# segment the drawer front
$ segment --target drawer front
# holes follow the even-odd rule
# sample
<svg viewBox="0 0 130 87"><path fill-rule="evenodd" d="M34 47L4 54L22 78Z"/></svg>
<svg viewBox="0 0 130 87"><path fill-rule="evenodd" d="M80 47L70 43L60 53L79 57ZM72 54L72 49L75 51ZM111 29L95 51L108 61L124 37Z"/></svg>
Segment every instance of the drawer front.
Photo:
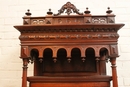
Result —
<svg viewBox="0 0 130 87"><path fill-rule="evenodd" d="M30 87L110 87L110 83L108 82L87 82L85 83L32 83L31 82Z"/></svg>

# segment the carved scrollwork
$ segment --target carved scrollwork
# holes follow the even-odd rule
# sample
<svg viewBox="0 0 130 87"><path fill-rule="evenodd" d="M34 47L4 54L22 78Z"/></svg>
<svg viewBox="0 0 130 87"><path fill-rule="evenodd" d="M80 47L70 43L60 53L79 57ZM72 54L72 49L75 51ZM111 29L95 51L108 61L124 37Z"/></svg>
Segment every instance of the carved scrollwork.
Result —
<svg viewBox="0 0 130 87"><path fill-rule="evenodd" d="M83 15L83 13L80 13L78 9L72 4L69 2L68 2L62 6L60 10L59 9L57 14L54 14L54 16L57 16L61 14L62 12L63 14L65 10L66 10L65 14L66 13L69 15L73 12L80 15Z"/></svg>
<svg viewBox="0 0 130 87"><path fill-rule="evenodd" d="M32 25L36 25L45 24L45 19L32 19L31 22Z"/></svg>
<svg viewBox="0 0 130 87"><path fill-rule="evenodd" d="M97 23L98 24L103 23L107 23L107 19L104 17L93 17L92 19L92 23Z"/></svg>
<svg viewBox="0 0 130 87"><path fill-rule="evenodd" d="M56 34L53 35L48 34L44 35L24 35L20 36L20 39L31 39L29 40L38 39L99 39L108 38L109 39L113 38L117 38L120 36L117 34L83 34L85 35L77 34L71 34L73 35L69 34L62 34L54 35Z"/></svg>

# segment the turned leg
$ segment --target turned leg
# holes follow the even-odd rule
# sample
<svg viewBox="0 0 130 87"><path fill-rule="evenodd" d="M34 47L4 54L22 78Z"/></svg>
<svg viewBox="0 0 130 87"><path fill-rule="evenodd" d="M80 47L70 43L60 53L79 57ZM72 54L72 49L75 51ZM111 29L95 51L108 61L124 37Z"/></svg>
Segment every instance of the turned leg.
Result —
<svg viewBox="0 0 130 87"><path fill-rule="evenodd" d="M27 69L28 67L27 66L29 61L28 58L23 58L23 69L22 82L22 87L27 87Z"/></svg>
<svg viewBox="0 0 130 87"><path fill-rule="evenodd" d="M112 69L112 75L113 83L113 87L118 87L117 75L116 66L116 58L110 58L110 60L112 67L111 65Z"/></svg>

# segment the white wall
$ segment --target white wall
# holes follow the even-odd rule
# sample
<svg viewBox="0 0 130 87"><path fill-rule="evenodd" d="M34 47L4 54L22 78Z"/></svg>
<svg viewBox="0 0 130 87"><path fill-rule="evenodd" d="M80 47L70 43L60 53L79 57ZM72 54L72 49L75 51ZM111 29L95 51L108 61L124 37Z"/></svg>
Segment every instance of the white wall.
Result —
<svg viewBox="0 0 130 87"><path fill-rule="evenodd" d="M88 7L91 12L91 14L96 15L105 15L108 5L113 11L113 12L116 16L116 22L119 23L123 23L126 25L118 32L120 36L118 43L119 50L119 54L120 56L117 61L117 71L118 75L119 87L130 87L130 40L130 0L0 0L0 87L21 87L22 66L22 61L19 57L20 53L20 42L18 38L20 34L15 28L13 28L14 25L18 25L22 24L22 17L26 14L24 14L28 8L29 9L31 10L32 16L45 16L49 8L51 8L54 13L58 13L57 12L61 7L64 4L68 1L76 5L77 8L80 9L81 12L85 11L85 8ZM29 65L28 71L28 75L32 75L33 66L30 63ZM110 64L109 62L107 67L109 68L108 74L112 74L109 72L111 71Z"/></svg>

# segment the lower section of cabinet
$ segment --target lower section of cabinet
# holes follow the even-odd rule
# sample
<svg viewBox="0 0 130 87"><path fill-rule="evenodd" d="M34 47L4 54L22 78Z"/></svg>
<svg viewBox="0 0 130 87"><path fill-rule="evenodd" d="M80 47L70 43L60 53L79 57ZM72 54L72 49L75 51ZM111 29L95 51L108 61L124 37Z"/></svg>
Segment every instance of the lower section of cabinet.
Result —
<svg viewBox="0 0 130 87"><path fill-rule="evenodd" d="M34 83L30 84L30 87L110 87L110 84L106 82L91 82L89 83Z"/></svg>
<svg viewBox="0 0 130 87"><path fill-rule="evenodd" d="M33 76L35 77L28 77L28 82L29 80L30 87L110 87L110 85L111 77L109 76L96 76L80 77L44 77L40 76L42 77L38 76L39 77Z"/></svg>

